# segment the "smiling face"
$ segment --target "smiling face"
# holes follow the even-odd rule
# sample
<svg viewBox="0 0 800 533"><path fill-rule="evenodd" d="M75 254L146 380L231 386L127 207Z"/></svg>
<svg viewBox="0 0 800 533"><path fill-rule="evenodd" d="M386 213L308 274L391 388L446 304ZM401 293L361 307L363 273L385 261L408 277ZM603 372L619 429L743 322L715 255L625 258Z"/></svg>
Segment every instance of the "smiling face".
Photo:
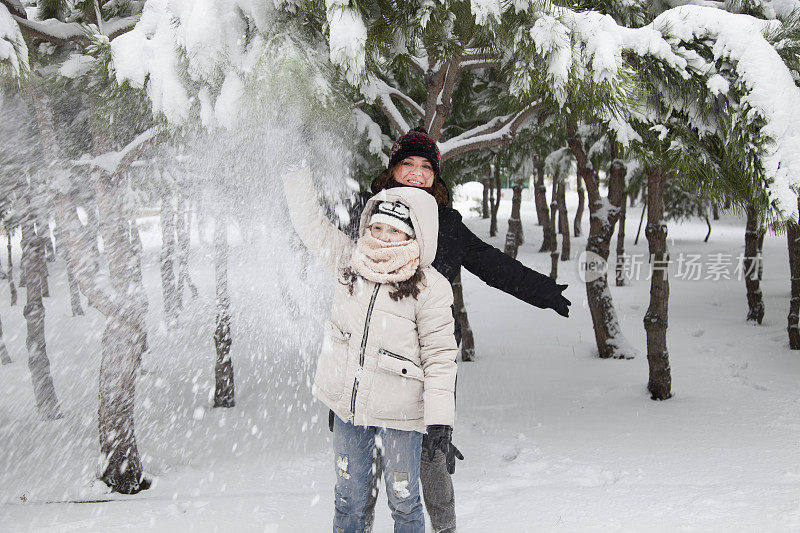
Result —
<svg viewBox="0 0 800 533"><path fill-rule="evenodd" d="M398 163L394 170L394 180L401 185L415 187L423 187L427 188L433 186L435 175L433 167L428 159L420 156L409 156Z"/></svg>
<svg viewBox="0 0 800 533"><path fill-rule="evenodd" d="M385 242L399 242L407 240L410 238L406 233L388 224L381 222L375 222L368 227L372 237Z"/></svg>

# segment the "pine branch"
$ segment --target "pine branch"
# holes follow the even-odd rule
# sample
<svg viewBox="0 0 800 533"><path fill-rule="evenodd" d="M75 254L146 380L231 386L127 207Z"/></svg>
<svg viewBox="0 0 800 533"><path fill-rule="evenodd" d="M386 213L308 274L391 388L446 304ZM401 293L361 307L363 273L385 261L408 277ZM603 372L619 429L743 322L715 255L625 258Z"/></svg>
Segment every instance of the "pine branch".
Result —
<svg viewBox="0 0 800 533"><path fill-rule="evenodd" d="M72 163L77 166L89 166L100 169L112 175L118 175L123 173L149 148L155 145L162 138L163 130L156 126L149 129L139 135L132 141L119 151L111 151L92 157L85 155L80 159Z"/></svg>
<svg viewBox="0 0 800 533"><path fill-rule="evenodd" d="M531 116L545 108L545 103L535 102L518 112L503 116L497 117L482 125L469 130L440 144L441 157L443 161L472 150L504 145L511 142L519 129Z"/></svg>
<svg viewBox="0 0 800 533"><path fill-rule="evenodd" d="M4 5L8 9L11 14L27 20L27 14L22 3L18 0L0 0L0 4Z"/></svg>
<svg viewBox="0 0 800 533"><path fill-rule="evenodd" d="M20 29L25 36L40 39L56 45L63 45L71 42L87 44L91 42L89 28L81 24L73 22L72 23L62 22L55 19L49 19L45 21L35 21L12 14ZM133 29L141 16L135 15L130 17L112 19L104 24L104 28L107 32L107 37L111 40ZM5 5L8 0L0 0Z"/></svg>

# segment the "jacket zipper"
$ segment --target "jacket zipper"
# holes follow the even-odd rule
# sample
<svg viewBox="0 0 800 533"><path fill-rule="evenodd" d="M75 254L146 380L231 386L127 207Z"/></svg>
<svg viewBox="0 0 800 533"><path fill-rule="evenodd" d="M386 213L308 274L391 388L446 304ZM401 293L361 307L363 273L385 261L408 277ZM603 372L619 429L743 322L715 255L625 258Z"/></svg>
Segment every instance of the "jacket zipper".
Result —
<svg viewBox="0 0 800 533"><path fill-rule="evenodd" d="M384 354L397 359L409 362L415 366L419 366L418 365L408 358L405 357L394 353L382 348L377 352L380 354Z"/></svg>
<svg viewBox="0 0 800 533"><path fill-rule="evenodd" d="M359 366L356 372L351 397L350 410L354 420L355 414L355 409L356 397L361 374L363 368L365 357L365 351L367 343L370 323L374 306L381 284L376 284L371 297L366 316L359 357Z"/></svg>

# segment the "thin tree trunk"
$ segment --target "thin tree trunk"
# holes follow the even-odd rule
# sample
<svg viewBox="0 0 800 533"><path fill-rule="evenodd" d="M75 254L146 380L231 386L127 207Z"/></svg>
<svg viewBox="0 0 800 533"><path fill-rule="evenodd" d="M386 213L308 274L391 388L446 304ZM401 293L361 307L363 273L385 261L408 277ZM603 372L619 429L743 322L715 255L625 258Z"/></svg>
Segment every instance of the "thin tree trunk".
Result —
<svg viewBox="0 0 800 533"><path fill-rule="evenodd" d="M579 173L576 178L578 201L574 221L574 236L577 237L582 235L582 216L584 211L585 201L585 186L584 188L585 178Z"/></svg>
<svg viewBox="0 0 800 533"><path fill-rule="evenodd" d="M624 191L620 207L620 214L617 229L616 259L615 272L615 286L625 286L625 269L626 265L625 246L625 230L627 210L627 203Z"/></svg>
<svg viewBox="0 0 800 533"><path fill-rule="evenodd" d="M482 179L483 188L482 201L482 218L486 219L490 217L490 213L489 200L491 185L491 180L488 175Z"/></svg>
<svg viewBox="0 0 800 533"><path fill-rule="evenodd" d="M0 364L4 365L9 364L13 362L7 350L7 348L4 342L2 327L2 322L0 322Z"/></svg>
<svg viewBox="0 0 800 533"><path fill-rule="evenodd" d="M634 245L638 245L638 241L640 236L642 226L645 215L647 211L647 201L645 198L643 205L639 223L637 230L637 234L634 243Z"/></svg>
<svg viewBox="0 0 800 533"><path fill-rule="evenodd" d="M603 265L607 264L614 227L620 213L620 204L623 200L626 168L620 160L615 159L610 168L609 195L607 199L600 196L599 185L591 168L582 142L577 133L577 126L573 121L567 124L568 145L576 160L578 175L585 182L590 214L590 228L586 246L587 262L598 263L597 256ZM616 358L629 359L635 356L635 352L623 335L621 329L608 285L607 271L590 277L587 270L586 284L587 300L592 319L598 353L601 358Z"/></svg>
<svg viewBox="0 0 800 533"><path fill-rule="evenodd" d="M746 211L746 218L745 245L743 264L748 306L747 320L761 324L764 316L765 311L760 286L758 261L760 260L758 246L761 231L757 214L755 210L752 206L747 206Z"/></svg>
<svg viewBox="0 0 800 533"><path fill-rule="evenodd" d="M544 227L548 224L550 217L548 208L548 204L546 196L546 186L544 180L544 159L538 158L534 166L535 170L534 199L537 215L537 224ZM544 251L544 249L539 251Z"/></svg>
<svg viewBox="0 0 800 533"><path fill-rule="evenodd" d="M790 300L790 308L787 320L787 329L790 349L795 350L800 350L800 224L793 223L788 225L787 230L787 240L789 255L791 299ZM797 203L800 209L800 196Z"/></svg>
<svg viewBox="0 0 800 533"><path fill-rule="evenodd" d="M160 264L164 312L164 320L169 328L176 327L178 320L178 311L175 263L176 240L175 235L175 214L172 194L166 194L162 199L160 215L162 234L162 240Z"/></svg>
<svg viewBox="0 0 800 533"><path fill-rule="evenodd" d="M46 420L58 419L62 417L50 369L50 363L46 351L45 328L45 310L42 299L42 272L40 264L45 262L44 251L41 241L35 234L33 216L29 211L21 222L22 238L22 268L26 273L26 304L23 312L27 325L26 345L28 352L28 364L39 415ZM30 211L30 200L28 200L28 207Z"/></svg>
<svg viewBox="0 0 800 533"><path fill-rule="evenodd" d="M649 366L649 376L648 389L653 400L665 400L671 398L671 372L667 344L669 284L667 267L669 258L666 240L667 228L663 218L663 192L665 177L663 170L659 166L647 170L648 187L648 197L647 201L648 221L645 231L649 246L652 273L649 306L644 318L647 342L647 355Z"/></svg>
<svg viewBox="0 0 800 533"><path fill-rule="evenodd" d="M64 233L62 226L60 224L56 226L56 237L59 243L58 250L65 262L71 304L72 316L83 316L84 312L81 305L79 286L75 275L73 263L69 256L69 248L66 244Z"/></svg>
<svg viewBox="0 0 800 533"><path fill-rule="evenodd" d="M550 277L555 280L558 278L558 265L559 259L558 246L558 242L555 230L556 226L556 218L558 210L558 188L557 184L558 178L557 174L553 176L553 183L550 206L550 214L549 223L544 227L547 232L546 237L550 245L551 267Z"/></svg>
<svg viewBox="0 0 800 533"><path fill-rule="evenodd" d="M40 288L42 296L46 298L50 296L49 291L49 285L48 280L49 276L46 257L46 240L49 238L43 235L45 231L41 224L37 224L37 237L35 243L38 249L37 252L37 256L41 256L42 261L36 263L37 273L39 277Z"/></svg>
<svg viewBox="0 0 800 533"><path fill-rule="evenodd" d="M459 269L459 273L455 278L452 283L454 299L454 306L456 313L456 320L458 320L461 327L461 346L462 361L470 362L475 360L475 346L474 337L465 306L465 302L463 296L463 287L461 279L461 273Z"/></svg>
<svg viewBox="0 0 800 533"><path fill-rule="evenodd" d="M559 180L557 188L558 218L558 233L562 235L561 254L561 261L569 261L571 253L571 242L567 208L566 205L565 180Z"/></svg>
<svg viewBox="0 0 800 533"><path fill-rule="evenodd" d="M521 214L522 191L524 186L524 180L521 178L514 181L511 214L509 220L504 252L516 259L519 247L524 241L523 230L520 218Z"/></svg>
<svg viewBox="0 0 800 533"><path fill-rule="evenodd" d="M7 252L8 264L7 275L9 284L10 296L10 305L15 306L17 302L17 291L13 279L12 247L11 240L11 232L12 231L8 230L7 239Z"/></svg>
<svg viewBox="0 0 800 533"><path fill-rule="evenodd" d="M48 224L43 224L41 236L43 240L45 250L46 262L55 262L56 260L55 249L53 243L52 237L52 233Z"/></svg>
<svg viewBox="0 0 800 533"><path fill-rule="evenodd" d="M498 227L497 214L499 209L502 187L499 166L497 165L493 165L492 170L494 181L494 187L495 195L491 207L490 233L490 237L496 236Z"/></svg>
<svg viewBox="0 0 800 533"><path fill-rule="evenodd" d="M557 176L553 175L553 184L551 197L552 201L549 207L549 211L545 217L539 219L543 228L543 239L539 252L552 252L554 245L557 250L557 242L553 206L553 202L557 202ZM537 196L541 194L545 203L545 208L547 211L548 207L546 196L546 188L543 177L544 169L542 169L541 175L541 190L539 185L536 186L536 192ZM538 215L538 205L537 203L537 217ZM558 208L556 203L556 212Z"/></svg>
<svg viewBox="0 0 800 533"><path fill-rule="evenodd" d="M214 407L235 407L234 373L230 351L232 341L230 327L231 320L229 310L230 303L227 285L227 257L228 253L227 234L227 228L224 219L218 219L215 226L215 257L214 261L216 285L216 304L217 308L216 325L214 340L216 351L215 378Z"/></svg>
<svg viewBox="0 0 800 533"><path fill-rule="evenodd" d="M178 197L176 226L178 249L178 275L177 300L179 309L183 309L183 289L186 285L189 289L192 300L196 300L198 296L198 289L192 282L189 272L188 262L190 242L189 225L187 214L185 198L179 192Z"/></svg>
<svg viewBox="0 0 800 533"><path fill-rule="evenodd" d="M707 224L708 230L706 235L704 239L704 242L708 242L711 232L712 229L710 221L707 215L707 213L704 217Z"/></svg>
<svg viewBox="0 0 800 533"><path fill-rule="evenodd" d="M713 220L719 220L720 218L719 214L718 207L715 203L712 207L712 210Z"/></svg>

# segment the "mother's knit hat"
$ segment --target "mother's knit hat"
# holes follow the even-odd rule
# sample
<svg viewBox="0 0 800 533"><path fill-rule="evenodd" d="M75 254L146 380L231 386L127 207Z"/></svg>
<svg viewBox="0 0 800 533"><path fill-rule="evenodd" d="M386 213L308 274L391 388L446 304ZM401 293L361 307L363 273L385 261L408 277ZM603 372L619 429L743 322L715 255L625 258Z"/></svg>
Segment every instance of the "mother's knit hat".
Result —
<svg viewBox="0 0 800 533"><path fill-rule="evenodd" d="M411 130L397 139L391 149L388 167L391 167L407 157L414 156L418 156L426 158L431 164L434 170L435 178L439 179L441 158L440 153L435 141L431 138L423 127L416 127Z"/></svg>

